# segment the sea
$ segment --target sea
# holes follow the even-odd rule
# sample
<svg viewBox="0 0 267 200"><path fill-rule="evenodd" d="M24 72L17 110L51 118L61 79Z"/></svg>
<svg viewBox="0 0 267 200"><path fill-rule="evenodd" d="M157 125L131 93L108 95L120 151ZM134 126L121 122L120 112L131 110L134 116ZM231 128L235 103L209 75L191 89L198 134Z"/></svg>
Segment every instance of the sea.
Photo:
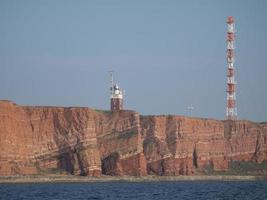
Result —
<svg viewBox="0 0 267 200"><path fill-rule="evenodd" d="M121 182L89 183L61 183L15 184L0 184L0 199L3 200L70 200L103 200L101 199L113 200L179 200L183 199L202 200L267 200L267 181L189 181L181 181L177 182Z"/></svg>

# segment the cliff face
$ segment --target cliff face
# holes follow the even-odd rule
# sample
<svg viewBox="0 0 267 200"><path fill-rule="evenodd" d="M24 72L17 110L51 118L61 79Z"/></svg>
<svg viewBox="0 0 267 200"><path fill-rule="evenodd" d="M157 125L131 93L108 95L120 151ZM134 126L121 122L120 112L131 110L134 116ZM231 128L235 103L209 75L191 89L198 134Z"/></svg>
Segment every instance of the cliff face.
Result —
<svg viewBox="0 0 267 200"><path fill-rule="evenodd" d="M40 107L26 107L18 106L9 102L0 102L0 174L33 174L41 172L45 172L61 170L74 174L95 175L101 175L99 152L97 144L96 134L100 129L100 122L102 116L87 108L62 108Z"/></svg>
<svg viewBox="0 0 267 200"><path fill-rule="evenodd" d="M207 119L198 119L175 116L155 116L150 117L144 117L141 123L142 131L144 138L143 146L147 162L147 167L148 173L153 174L165 175L194 174L198 171L208 170L210 168L215 171L227 171L230 167L230 163L234 161L251 161L257 163L261 163L267 159L267 129L262 125L247 121L238 121L234 122L228 121L222 121Z"/></svg>
<svg viewBox="0 0 267 200"><path fill-rule="evenodd" d="M249 161L255 163L262 163L267 160L267 127L266 123L259 124L247 121L222 121L207 119L188 118L179 116L141 116L134 111L108 112L97 111L87 108L39 107L31 107L19 106L8 101L0 101L0 175L68 173L78 175L98 176L102 174L113 175L127 175L144 176L148 174L165 175L195 174L211 168L215 171L227 171L233 161Z"/></svg>

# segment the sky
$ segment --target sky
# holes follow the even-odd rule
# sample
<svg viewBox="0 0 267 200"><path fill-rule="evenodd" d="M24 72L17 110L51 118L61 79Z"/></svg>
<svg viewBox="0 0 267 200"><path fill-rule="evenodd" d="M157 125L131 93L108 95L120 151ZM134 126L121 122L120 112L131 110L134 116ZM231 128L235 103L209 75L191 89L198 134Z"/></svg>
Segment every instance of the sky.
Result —
<svg viewBox="0 0 267 200"><path fill-rule="evenodd" d="M230 15L235 17L237 34L236 43L237 99L238 118L256 121L267 121L267 19L267 1L263 0L115 0L45 0L0 0L0 99L7 99L22 105L71 106L91 107L97 109L109 109L109 81L108 70L114 70L114 78L125 91L124 108L131 110L135 110L144 115L172 114L181 115L191 115L187 107L192 104L194 108L192 115L198 117L221 119L225 119L226 103L226 74L227 70L226 55L226 17Z"/></svg>

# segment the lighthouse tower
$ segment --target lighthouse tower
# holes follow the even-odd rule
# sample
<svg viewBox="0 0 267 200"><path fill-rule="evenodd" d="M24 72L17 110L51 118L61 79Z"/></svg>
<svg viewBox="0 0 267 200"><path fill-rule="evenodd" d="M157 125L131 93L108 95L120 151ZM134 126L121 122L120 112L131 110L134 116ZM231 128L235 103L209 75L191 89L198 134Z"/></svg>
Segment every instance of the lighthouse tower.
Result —
<svg viewBox="0 0 267 200"><path fill-rule="evenodd" d="M114 72L110 71L110 107L111 111L118 111L123 110L123 93L121 89L120 89L118 84L114 84L113 77L113 73Z"/></svg>
<svg viewBox="0 0 267 200"><path fill-rule="evenodd" d="M236 98L236 89L235 72L234 61L235 63L234 48L235 32L234 23L234 19L232 16L228 16L227 19L227 63L228 67L227 72L227 98L226 115L226 119L230 120L234 120L237 119L237 115Z"/></svg>

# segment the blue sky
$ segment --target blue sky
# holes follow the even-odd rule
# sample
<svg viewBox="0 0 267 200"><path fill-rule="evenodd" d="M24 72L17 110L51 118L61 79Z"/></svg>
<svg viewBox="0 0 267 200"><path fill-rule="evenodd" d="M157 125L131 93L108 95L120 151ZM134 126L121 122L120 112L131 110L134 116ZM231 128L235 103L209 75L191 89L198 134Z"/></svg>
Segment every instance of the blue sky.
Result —
<svg viewBox="0 0 267 200"><path fill-rule="evenodd" d="M267 78L267 1L261 0L237 0L233 1L209 0L161 0L94 0L88 1L48 0L44 1L38 0L0 0L0 99L8 99L23 105L83 106L101 109L109 109L108 73L111 69L115 71L115 78L126 92L125 101L125 108L136 110L142 114L168 114L189 115L187 105L194 104L193 116L202 117L225 119L226 93L226 25L225 20L228 15L233 15L236 20L237 37L236 42L236 62L238 87L237 96L239 118L257 121L267 121Z"/></svg>

